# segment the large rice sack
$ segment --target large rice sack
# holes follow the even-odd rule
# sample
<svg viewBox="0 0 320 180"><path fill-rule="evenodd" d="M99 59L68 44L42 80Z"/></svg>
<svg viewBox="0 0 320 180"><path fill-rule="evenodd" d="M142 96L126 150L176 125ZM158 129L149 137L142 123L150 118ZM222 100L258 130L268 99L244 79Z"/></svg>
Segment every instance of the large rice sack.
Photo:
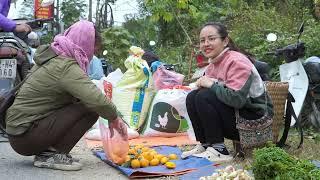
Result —
<svg viewBox="0 0 320 180"><path fill-rule="evenodd" d="M147 117L149 107L154 95L154 90L153 86L152 75L149 69L147 62L141 59L141 56L133 54L125 60L125 66L127 70L123 75L123 76L113 89L112 98L113 103L115 104L118 110L122 115L124 120L129 124L131 129L138 130L142 125Z"/></svg>
<svg viewBox="0 0 320 180"><path fill-rule="evenodd" d="M190 90L184 89L163 89L158 91L153 100L150 108L149 113L148 120L141 134L143 136L152 136L171 137L183 135L187 135L188 134L191 139L194 139L194 134L191 122L187 112L186 105L186 97Z"/></svg>

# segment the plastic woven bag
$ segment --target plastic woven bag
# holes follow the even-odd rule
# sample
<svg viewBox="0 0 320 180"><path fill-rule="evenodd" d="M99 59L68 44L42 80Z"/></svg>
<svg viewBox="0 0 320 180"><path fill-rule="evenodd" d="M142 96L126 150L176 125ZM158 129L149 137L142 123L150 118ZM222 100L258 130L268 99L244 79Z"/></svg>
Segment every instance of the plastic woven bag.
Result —
<svg viewBox="0 0 320 180"><path fill-rule="evenodd" d="M153 82L151 73L148 65L145 60L142 60L140 56L132 55L126 59L125 64L127 71L123 75L120 81L114 86L112 96L112 101L123 116L123 120L124 120L129 124L132 129L136 130L140 129L144 122L147 117L149 107L154 95Z"/></svg>
<svg viewBox="0 0 320 180"><path fill-rule="evenodd" d="M110 138L110 130L108 127L108 122L105 120L99 120L100 130L101 135L103 144L104 151L106 155L106 157L114 163L118 165L120 165L124 163L126 159L126 155L128 154L129 148L129 144L128 139L123 139L119 133L115 128L114 131L114 136Z"/></svg>

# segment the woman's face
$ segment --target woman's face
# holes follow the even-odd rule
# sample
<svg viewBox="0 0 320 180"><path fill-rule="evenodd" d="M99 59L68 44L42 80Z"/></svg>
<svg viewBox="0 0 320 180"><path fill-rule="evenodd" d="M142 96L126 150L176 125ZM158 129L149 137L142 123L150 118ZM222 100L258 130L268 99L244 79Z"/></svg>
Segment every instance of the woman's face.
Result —
<svg viewBox="0 0 320 180"><path fill-rule="evenodd" d="M216 28L213 26L208 25L201 30L200 35L200 49L207 58L211 58L212 59L218 56L224 49L227 46L228 42L228 38L223 38L222 39Z"/></svg>

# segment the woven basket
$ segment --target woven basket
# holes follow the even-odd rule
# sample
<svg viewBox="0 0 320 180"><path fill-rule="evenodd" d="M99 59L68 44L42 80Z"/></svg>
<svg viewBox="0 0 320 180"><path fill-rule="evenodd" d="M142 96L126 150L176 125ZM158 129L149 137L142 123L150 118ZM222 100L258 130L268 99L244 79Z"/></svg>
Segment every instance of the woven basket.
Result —
<svg viewBox="0 0 320 180"><path fill-rule="evenodd" d="M275 144L278 140L280 130L284 124L284 120L285 106L288 93L289 84L286 82L273 82L268 81L266 84L267 91L272 101L274 113L273 120L272 128L273 132L273 141Z"/></svg>

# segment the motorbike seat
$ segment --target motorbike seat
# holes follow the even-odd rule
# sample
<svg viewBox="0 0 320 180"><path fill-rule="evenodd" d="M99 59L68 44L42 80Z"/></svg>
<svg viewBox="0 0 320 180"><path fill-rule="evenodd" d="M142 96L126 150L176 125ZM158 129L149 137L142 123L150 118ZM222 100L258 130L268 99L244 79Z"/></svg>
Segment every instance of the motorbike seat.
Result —
<svg viewBox="0 0 320 180"><path fill-rule="evenodd" d="M270 68L268 63L262 61L256 60L254 64L254 65L258 71L258 72L262 74L267 73L269 72Z"/></svg>
<svg viewBox="0 0 320 180"><path fill-rule="evenodd" d="M269 79L269 74L268 76L270 69L270 67L268 63L262 61L256 60L254 64L254 66L255 66L263 81L268 81Z"/></svg>
<svg viewBox="0 0 320 180"><path fill-rule="evenodd" d="M18 50L15 48L6 46L4 47L0 47L0 58L16 57L18 54Z"/></svg>

